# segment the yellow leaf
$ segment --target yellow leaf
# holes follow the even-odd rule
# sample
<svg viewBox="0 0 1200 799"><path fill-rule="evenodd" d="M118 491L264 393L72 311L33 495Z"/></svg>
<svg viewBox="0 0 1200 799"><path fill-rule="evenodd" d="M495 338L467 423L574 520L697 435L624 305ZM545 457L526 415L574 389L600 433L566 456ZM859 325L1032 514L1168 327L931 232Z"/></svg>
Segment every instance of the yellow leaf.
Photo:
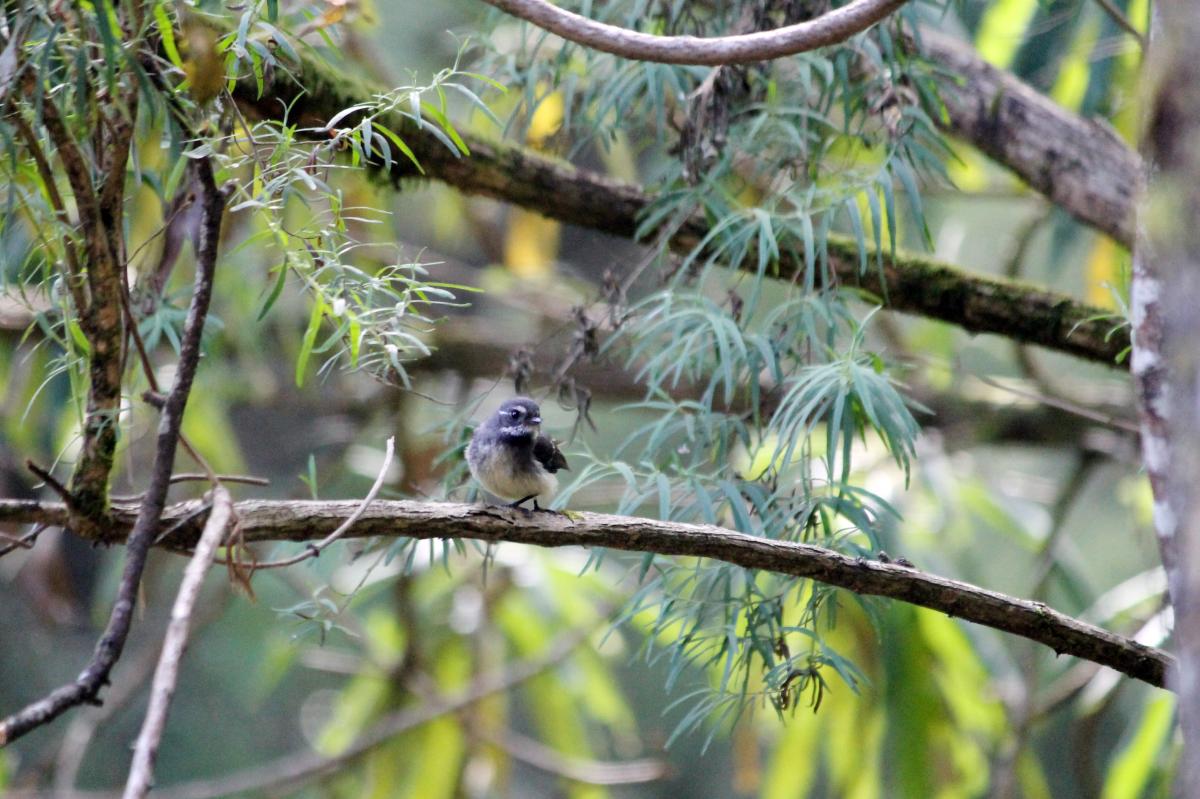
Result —
<svg viewBox="0 0 1200 799"><path fill-rule="evenodd" d="M1030 22L1037 9L1037 0L1000 0L990 5L980 24L975 43L980 55L988 62L998 67L1007 68L1011 62L1026 33Z"/></svg>
<svg viewBox="0 0 1200 799"><path fill-rule="evenodd" d="M1091 18L1079 27L1075 35L1069 52L1062 62L1056 81L1051 91L1051 97L1064 107L1076 110L1080 108L1088 86L1091 53L1095 46L1098 29L1095 19Z"/></svg>
<svg viewBox="0 0 1200 799"><path fill-rule="evenodd" d="M560 224L533 212L515 208L510 215L504 250L504 264L514 274L521 277L538 277L551 274L559 248Z"/></svg>
<svg viewBox="0 0 1200 799"><path fill-rule="evenodd" d="M197 103L202 105L213 99L225 85L226 79L224 60L217 48L218 40L215 30L186 18L183 23L184 41L185 45L184 70L190 93Z"/></svg>
<svg viewBox="0 0 1200 799"><path fill-rule="evenodd" d="M527 134L527 143L537 149L542 149L550 138L560 130L563 121L564 105L562 94L558 90L544 96L538 104L533 113Z"/></svg>
<svg viewBox="0 0 1200 799"><path fill-rule="evenodd" d="M1120 284L1120 264L1123 251L1107 236L1097 236L1086 266L1086 301L1099 307L1116 309L1115 299L1110 287Z"/></svg>

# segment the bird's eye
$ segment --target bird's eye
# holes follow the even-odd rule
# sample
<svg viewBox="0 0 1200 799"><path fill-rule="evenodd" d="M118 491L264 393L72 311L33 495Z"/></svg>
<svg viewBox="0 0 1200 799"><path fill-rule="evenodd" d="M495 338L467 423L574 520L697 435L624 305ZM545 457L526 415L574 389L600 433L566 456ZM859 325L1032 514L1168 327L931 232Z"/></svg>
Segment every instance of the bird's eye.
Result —
<svg viewBox="0 0 1200 799"><path fill-rule="evenodd" d="M509 416L514 420L519 419L521 414L520 410L514 409L509 411Z"/></svg>

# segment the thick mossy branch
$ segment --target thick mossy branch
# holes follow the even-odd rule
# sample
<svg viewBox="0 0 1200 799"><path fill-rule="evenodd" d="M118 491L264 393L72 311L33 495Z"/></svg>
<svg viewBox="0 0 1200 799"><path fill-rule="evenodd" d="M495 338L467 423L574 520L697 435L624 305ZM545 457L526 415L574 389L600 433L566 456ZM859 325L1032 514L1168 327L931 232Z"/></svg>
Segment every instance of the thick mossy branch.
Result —
<svg viewBox="0 0 1200 799"><path fill-rule="evenodd" d="M1054 293L1011 282L972 275L949 264L898 251L894 257L884 254L882 273L871 261L863 272L854 240L831 236L828 249L831 270L841 284L859 286L890 309L942 320L975 332L995 333L1023 343L1035 344L1110 365L1128 345L1128 335L1100 309ZM460 158L431 134L395 115L380 120L404 137L428 177L441 180L464 192L483 195L527 208L559 221L633 239L642 213L653 198L639 187L576 168L563 162L515 146L464 135L471 154ZM244 108L260 118L281 119L284 108L291 108L287 120L319 138L326 121L345 108L371 100L378 90L307 58L294 69L299 85L279 69L260 95L253 79L236 84L235 97ZM677 229L670 245L677 251L690 253L709 231L708 222L696 215ZM778 265L778 276L789 280L804 270L803 260L786 255ZM417 176L415 168L404 159L396 159L388 176L396 181ZM754 262L737 265L756 270Z"/></svg>
<svg viewBox="0 0 1200 799"><path fill-rule="evenodd" d="M710 525L687 524L594 513L573 514L572 518L552 513L525 514L508 508L410 501L374 501L344 536L349 537L469 538L492 542L505 541L551 547L574 545L670 555L710 558L745 567L811 579L860 594L893 598L1027 638L1063 653L1098 663L1156 686L1165 687L1168 673L1174 666L1173 656L1053 610L1042 603L1024 600L896 564L850 557L819 546L761 538ZM285 540L303 542L321 539L359 509L359 501L248 501L236 503L235 510L245 542ZM205 523L204 507L193 501L169 507L162 517L162 529L178 527L163 544L175 548L192 547ZM65 508L57 504L0 499L0 521L57 524L65 518ZM132 520L127 513L115 519L121 531L129 530Z"/></svg>
<svg viewBox="0 0 1200 799"><path fill-rule="evenodd" d="M121 262L124 170L132 137L132 121L115 127L128 138L110 141L113 174L99 193L93 181L91 164L53 99L47 94L40 108L42 119L69 183L85 245L88 298L86 307L79 308L80 323L87 338L89 386L80 452L69 484L75 513L71 526L88 537L99 537L107 507L108 486L118 439L118 419L121 398L124 334L121 299L124 274ZM136 115L136 102L128 110Z"/></svg>

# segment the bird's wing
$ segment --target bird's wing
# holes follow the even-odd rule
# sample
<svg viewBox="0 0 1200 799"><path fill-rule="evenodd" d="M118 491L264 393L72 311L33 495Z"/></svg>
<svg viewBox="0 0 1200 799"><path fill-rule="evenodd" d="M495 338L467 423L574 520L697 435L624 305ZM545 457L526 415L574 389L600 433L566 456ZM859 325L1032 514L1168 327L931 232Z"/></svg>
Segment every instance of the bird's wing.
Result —
<svg viewBox="0 0 1200 799"><path fill-rule="evenodd" d="M553 440L544 435L540 435L535 439L533 452L534 456L546 470L552 473L556 472L560 469L569 470L568 462Z"/></svg>

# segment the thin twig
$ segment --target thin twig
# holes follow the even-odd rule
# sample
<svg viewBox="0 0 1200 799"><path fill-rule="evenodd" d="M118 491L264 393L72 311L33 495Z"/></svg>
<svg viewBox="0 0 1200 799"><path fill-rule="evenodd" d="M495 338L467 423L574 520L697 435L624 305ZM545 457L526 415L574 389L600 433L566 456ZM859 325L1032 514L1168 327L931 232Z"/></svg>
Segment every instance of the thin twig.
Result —
<svg viewBox="0 0 1200 799"><path fill-rule="evenodd" d="M47 470L40 466L30 459L27 459L25 464L27 469L44 482L44 484L56 494L69 506L73 505L74 499L68 489Z"/></svg>
<svg viewBox="0 0 1200 799"><path fill-rule="evenodd" d="M17 548L28 549L32 546L25 538L12 535L0 531L0 540L8 542Z"/></svg>
<svg viewBox="0 0 1200 799"><path fill-rule="evenodd" d="M164 508L183 415L199 359L201 338L210 300L225 197L215 184L211 162L207 158L196 161L204 190L205 216L198 253L193 295L183 333L175 381L162 411L150 484L140 508L127 544L125 563L116 599L107 627L86 667L74 681L57 689L0 722L0 748L31 730L52 720L70 708L85 703L95 704L112 668L120 657L132 623L135 603L148 552L156 538Z"/></svg>
<svg viewBox="0 0 1200 799"><path fill-rule="evenodd" d="M33 529L17 539L4 533L3 537L11 542L0 546L0 558L18 548L25 549L31 548L39 535L49 526L43 523L36 523Z"/></svg>
<svg viewBox="0 0 1200 799"><path fill-rule="evenodd" d="M1099 412L1080 404L1063 399L1044 395L1001 382L984 375L976 375L977 379L988 385L1075 415L1085 419L1129 433L1136 434L1140 432L1136 423L1113 415Z"/></svg>
<svg viewBox="0 0 1200 799"><path fill-rule="evenodd" d="M270 479L251 475L223 474L218 473L211 476L204 473L194 472L174 473L169 481L171 485L187 482L206 481L213 485L227 483L260 486L270 486ZM110 499L115 503L120 502L138 502L144 497L144 493L125 495L111 495ZM214 483L213 477L217 478Z"/></svg>
<svg viewBox="0 0 1200 799"><path fill-rule="evenodd" d="M477 678L470 687L460 693L433 701L418 707L401 710L390 714L382 719L343 753L330 757L307 751L289 755L249 769L211 780L200 780L162 788L154 793L155 799L209 799L242 793L279 791L341 768L402 733L473 704L494 694L509 690L537 676L566 659L572 651L587 639L592 630L582 630L559 638L544 654L517 664L498 673Z"/></svg>
<svg viewBox="0 0 1200 799"><path fill-rule="evenodd" d="M134 318L128 284L123 277L121 281L120 299L128 329L135 344L144 375L153 394L160 395L161 391L135 317ZM179 441L193 459L205 472L204 478L215 486L221 482L215 471L180 430ZM151 402L157 407L161 408L161 404Z"/></svg>
<svg viewBox="0 0 1200 799"><path fill-rule="evenodd" d="M217 473L216 477L218 482L262 486L270 486L270 479L252 475L222 474ZM192 481L211 481L210 475L203 473L187 472L172 475L170 480L171 484Z"/></svg>
<svg viewBox="0 0 1200 799"><path fill-rule="evenodd" d="M480 736L487 742L500 748L512 757L543 771L578 782L595 785L622 785L648 783L662 779L669 773L669 767L664 761L653 759L644 759L621 762L607 762L565 755L533 739L509 729L497 734L484 733Z"/></svg>
<svg viewBox="0 0 1200 799"><path fill-rule="evenodd" d="M1140 47L1144 50L1146 46L1146 39L1143 33L1136 28L1133 24L1111 0L1096 0L1097 3L1106 14L1121 28L1132 36L1137 42Z"/></svg>
<svg viewBox="0 0 1200 799"><path fill-rule="evenodd" d="M294 556L278 560L252 564L252 571L281 568L297 564L305 560L319 556L320 552L344 535L361 516L376 497L381 489L394 457L394 436L387 439L383 464L374 483L355 511L340 525L322 540L314 544L308 545L305 551Z"/></svg>
<svg viewBox="0 0 1200 799"><path fill-rule="evenodd" d="M152 683L149 705L135 747L123 799L140 799L148 793L153 783L153 767L164 730L168 711L177 684L180 664L188 640L191 617L203 583L216 551L234 520L231 496L226 488L218 484L212 491L212 509L194 553L185 570L172 610L157 668Z"/></svg>

